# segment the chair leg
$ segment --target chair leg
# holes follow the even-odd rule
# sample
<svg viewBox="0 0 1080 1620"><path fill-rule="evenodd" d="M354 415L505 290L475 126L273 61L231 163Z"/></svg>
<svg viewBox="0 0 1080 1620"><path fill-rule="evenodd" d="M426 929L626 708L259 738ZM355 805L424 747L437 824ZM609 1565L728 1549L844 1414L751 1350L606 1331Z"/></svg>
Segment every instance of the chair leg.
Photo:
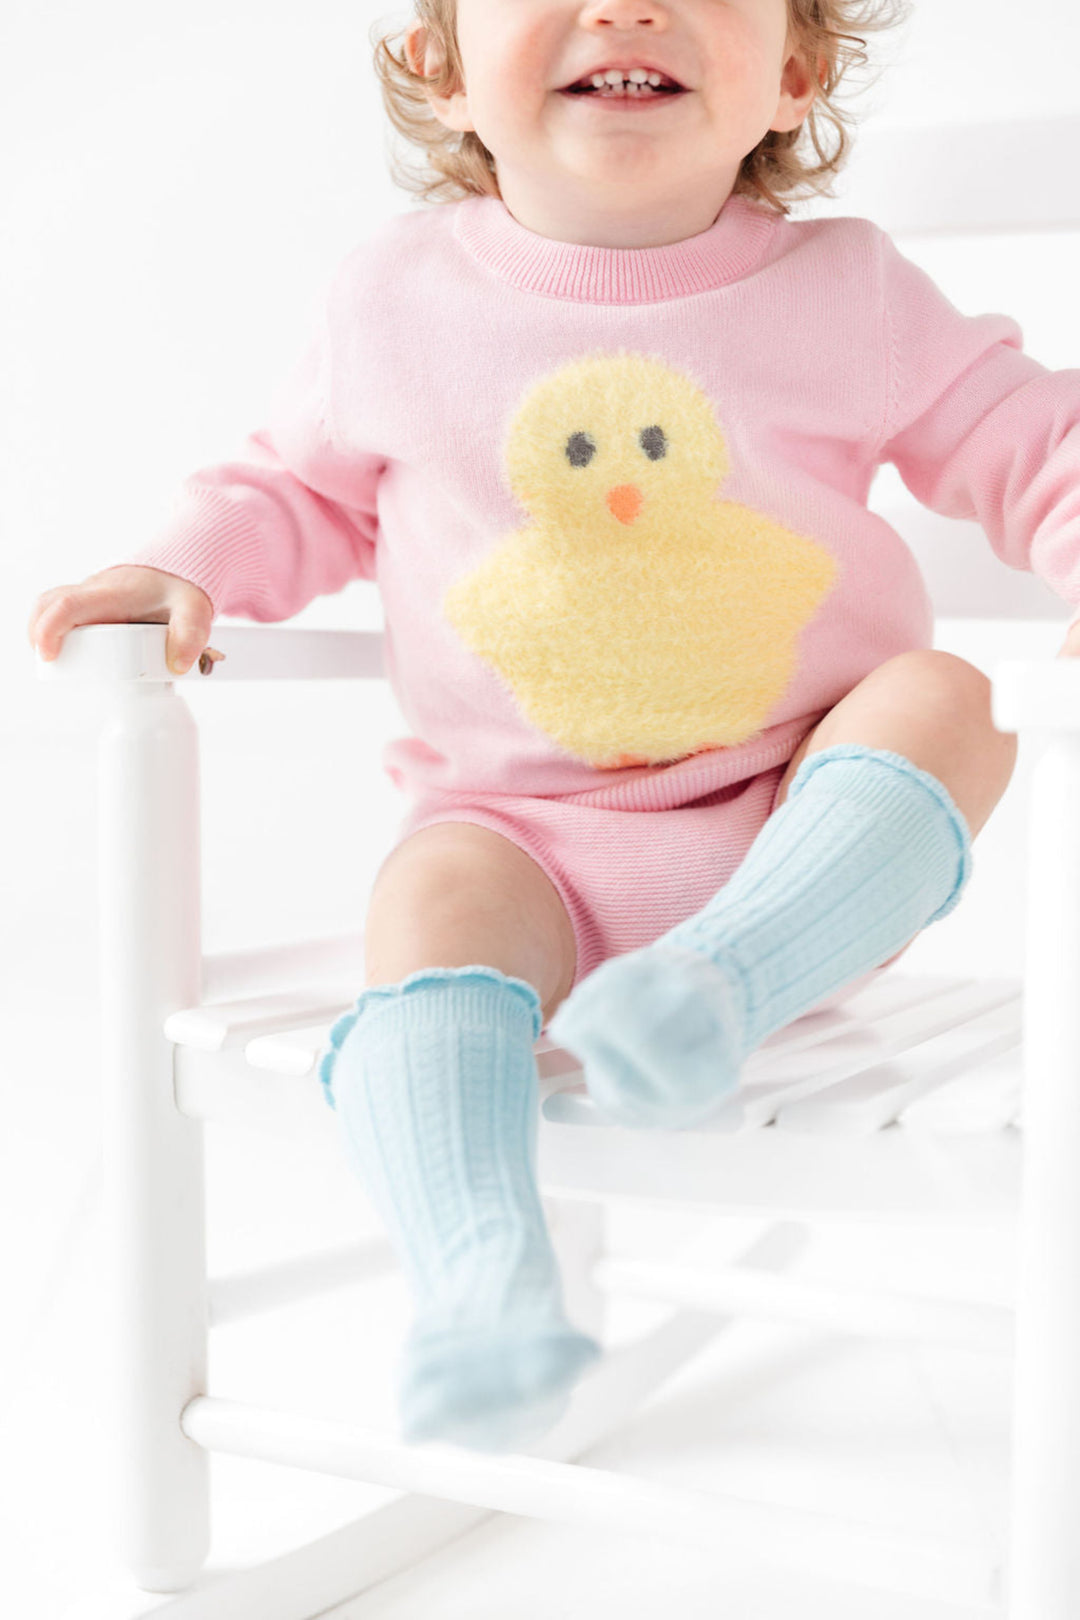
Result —
<svg viewBox="0 0 1080 1620"><path fill-rule="evenodd" d="M1024 1024L1023 1164L1015 1350L1008 1620L1074 1620L1080 1613L1080 1563L1076 1527L1080 1501L1080 1077L1080 842L1080 737L1056 735L1034 771L1029 824L1029 874Z"/></svg>
<svg viewBox="0 0 1080 1620"><path fill-rule="evenodd" d="M200 1002L201 977L198 741L194 718L170 683L122 685L101 733L99 759L100 984L106 1253L110 1256L111 1405L118 1493L116 1533L120 1557L144 1591L180 1591L193 1582L209 1551L209 1458L181 1431L180 1414L191 1397L206 1392L208 1331L202 1123L180 1115L175 1104L172 1045L162 1032L169 1013Z"/></svg>
<svg viewBox="0 0 1080 1620"><path fill-rule="evenodd" d="M604 1252L606 1222L604 1205L598 1201L545 1195L543 1200L554 1247L559 1261L567 1314L574 1326L598 1339L602 1339L606 1312L606 1296L593 1281L593 1268Z"/></svg>

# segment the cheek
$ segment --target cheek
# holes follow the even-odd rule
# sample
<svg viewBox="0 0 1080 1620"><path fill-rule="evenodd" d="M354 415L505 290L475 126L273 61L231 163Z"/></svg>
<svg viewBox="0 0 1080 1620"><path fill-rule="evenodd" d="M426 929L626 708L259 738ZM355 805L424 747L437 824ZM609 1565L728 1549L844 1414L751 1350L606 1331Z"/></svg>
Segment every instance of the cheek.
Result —
<svg viewBox="0 0 1080 1620"><path fill-rule="evenodd" d="M474 57L478 67L477 84L482 104L489 118L505 128L527 128L542 113L562 79L566 77L567 29L564 15L548 1L510 5L507 0L494 0L494 8L485 16L483 31L477 30Z"/></svg>
<svg viewBox="0 0 1080 1620"><path fill-rule="evenodd" d="M522 115L520 107L516 105L512 88L497 77L481 77L477 74L471 82L468 99L468 117L476 133L489 151L496 157L508 155L510 151L522 143Z"/></svg>
<svg viewBox="0 0 1080 1620"><path fill-rule="evenodd" d="M725 98L733 105L752 104L779 74L782 42L778 36L774 47L765 30L740 13L728 12L722 22L714 23L709 30L709 76L718 97Z"/></svg>
<svg viewBox="0 0 1080 1620"><path fill-rule="evenodd" d="M501 134L503 139L523 136L534 126L545 109L548 93L545 85L530 66L517 63L507 64L474 74L470 84L469 99L470 115L482 137L487 130L493 138Z"/></svg>

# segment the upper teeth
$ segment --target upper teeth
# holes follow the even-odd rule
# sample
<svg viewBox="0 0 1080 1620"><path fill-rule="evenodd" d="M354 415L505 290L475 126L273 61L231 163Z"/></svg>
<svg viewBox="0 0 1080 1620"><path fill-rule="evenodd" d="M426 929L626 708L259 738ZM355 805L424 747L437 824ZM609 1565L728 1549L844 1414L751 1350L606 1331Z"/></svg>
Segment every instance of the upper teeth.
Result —
<svg viewBox="0 0 1080 1620"><path fill-rule="evenodd" d="M606 84L619 85L625 80L638 84L648 83L655 87L662 83L662 76L659 72L637 69L627 71L612 69L595 73L591 77L591 82L594 87L601 88Z"/></svg>

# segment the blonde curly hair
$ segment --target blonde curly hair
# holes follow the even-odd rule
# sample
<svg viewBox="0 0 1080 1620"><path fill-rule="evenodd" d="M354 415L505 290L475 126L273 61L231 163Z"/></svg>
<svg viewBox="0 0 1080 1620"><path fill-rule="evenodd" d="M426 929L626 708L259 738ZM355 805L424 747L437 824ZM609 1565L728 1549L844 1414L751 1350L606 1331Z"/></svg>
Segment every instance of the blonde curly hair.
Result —
<svg viewBox="0 0 1080 1620"><path fill-rule="evenodd" d="M815 196L834 197L830 185L850 153L852 117L834 99L844 77L855 64L866 65L865 39L858 33L881 32L909 19L913 0L787 0L791 32L807 60L819 62L819 91L800 127L787 131L769 131L742 162L732 192L762 199L784 216L790 211L784 199L802 201ZM390 171L394 182L428 202L448 202L475 195L500 196L494 158L476 133L449 130L435 117L426 95L447 96L465 81L456 28L456 0L414 0L414 19L393 34L383 35L381 21L371 31L375 67L388 117L399 134L423 155L419 167L399 154L390 154ZM412 71L404 44L407 31L417 21L425 25L440 67L426 78ZM824 138L830 125L836 140L830 151Z"/></svg>

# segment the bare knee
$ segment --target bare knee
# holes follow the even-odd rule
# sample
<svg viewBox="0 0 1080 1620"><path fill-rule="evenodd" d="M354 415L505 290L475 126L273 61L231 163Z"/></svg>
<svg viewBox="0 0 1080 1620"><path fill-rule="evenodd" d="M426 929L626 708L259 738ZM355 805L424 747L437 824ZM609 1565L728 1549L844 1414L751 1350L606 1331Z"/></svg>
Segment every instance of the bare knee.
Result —
<svg viewBox="0 0 1080 1620"><path fill-rule="evenodd" d="M479 824L443 821L418 831L393 849L378 872L369 903L365 929L366 984L392 983L421 968L483 963L532 984L541 999L545 1024L568 992L577 966L574 930L559 893L535 860L509 839Z"/></svg>
<svg viewBox="0 0 1080 1620"><path fill-rule="evenodd" d="M1017 757L1016 736L998 731L992 723L991 682L981 670L958 656L938 649L915 649L888 659L868 674L810 733L791 760L778 792L777 805L786 797L790 781L805 755L836 744L851 743L899 752L944 783L967 820L972 838L981 830L1009 783Z"/></svg>
<svg viewBox="0 0 1080 1620"><path fill-rule="evenodd" d="M990 679L983 671L966 659L942 649L914 649L888 660L870 673L862 684L867 691L880 687L905 705L934 720L940 729L970 730L972 724L992 725Z"/></svg>
<svg viewBox="0 0 1080 1620"><path fill-rule="evenodd" d="M892 683L885 695L885 708L893 725L910 740L911 756L915 762L956 788L955 794L971 825L973 834L981 828L1008 785L1016 762L1018 742L1014 734L997 731L992 719L992 683L984 672L961 657L937 648L907 652L881 667L882 678Z"/></svg>

